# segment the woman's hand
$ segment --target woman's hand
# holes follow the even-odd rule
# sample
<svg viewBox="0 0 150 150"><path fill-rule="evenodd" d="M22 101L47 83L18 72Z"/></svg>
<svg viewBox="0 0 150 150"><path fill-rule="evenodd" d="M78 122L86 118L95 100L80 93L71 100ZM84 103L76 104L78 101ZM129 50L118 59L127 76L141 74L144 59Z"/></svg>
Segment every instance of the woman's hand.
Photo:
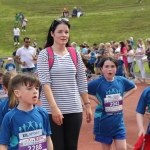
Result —
<svg viewBox="0 0 150 150"><path fill-rule="evenodd" d="M50 110L52 110L52 117L54 122L58 125L64 124L63 123L63 118L64 118L60 110L56 105L55 107L54 107Z"/></svg>
<svg viewBox="0 0 150 150"><path fill-rule="evenodd" d="M86 104L85 107L86 115L86 119L87 123L90 123L92 120L92 114L91 105L90 104Z"/></svg>
<svg viewBox="0 0 150 150"><path fill-rule="evenodd" d="M139 137L143 135L144 137L145 135L146 134L144 129L141 129L138 134Z"/></svg>

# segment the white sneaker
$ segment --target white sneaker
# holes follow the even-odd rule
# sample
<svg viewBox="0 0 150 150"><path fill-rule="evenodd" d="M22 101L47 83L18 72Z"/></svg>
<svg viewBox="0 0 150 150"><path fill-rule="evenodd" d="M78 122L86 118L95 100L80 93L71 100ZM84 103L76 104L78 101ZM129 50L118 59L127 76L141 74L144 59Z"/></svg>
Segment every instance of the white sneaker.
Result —
<svg viewBox="0 0 150 150"><path fill-rule="evenodd" d="M26 30L23 31L26 32Z"/></svg>
<svg viewBox="0 0 150 150"><path fill-rule="evenodd" d="M22 32L24 31L23 29Z"/></svg>
<svg viewBox="0 0 150 150"><path fill-rule="evenodd" d="M14 45L16 45L16 42L14 42Z"/></svg>
<svg viewBox="0 0 150 150"><path fill-rule="evenodd" d="M18 46L20 44L18 41Z"/></svg>

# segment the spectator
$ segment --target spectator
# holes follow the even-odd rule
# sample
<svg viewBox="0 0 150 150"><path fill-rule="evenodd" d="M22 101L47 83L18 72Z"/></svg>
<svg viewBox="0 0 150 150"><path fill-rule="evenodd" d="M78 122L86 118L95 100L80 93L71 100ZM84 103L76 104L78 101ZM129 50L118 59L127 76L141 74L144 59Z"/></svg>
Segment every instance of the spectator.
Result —
<svg viewBox="0 0 150 150"><path fill-rule="evenodd" d="M73 8L72 17L77 17L77 12L78 12L76 7Z"/></svg>
<svg viewBox="0 0 150 150"><path fill-rule="evenodd" d="M147 55L149 70L150 68L150 38L147 38L146 41L147 48L146 51L146 55Z"/></svg>
<svg viewBox="0 0 150 150"><path fill-rule="evenodd" d="M134 49L134 42L133 37L130 37L130 43L133 49Z"/></svg>
<svg viewBox="0 0 150 150"><path fill-rule="evenodd" d="M37 43L35 38L32 44L32 47L37 48Z"/></svg>
<svg viewBox="0 0 150 150"><path fill-rule="evenodd" d="M14 25L17 26L18 26L19 16L16 12L15 18L15 22Z"/></svg>
<svg viewBox="0 0 150 150"><path fill-rule="evenodd" d="M19 42L20 30L16 25L13 30L14 41L14 45L19 44L17 45L21 44Z"/></svg>
<svg viewBox="0 0 150 150"><path fill-rule="evenodd" d="M21 11L19 14L19 25L22 25L22 22L24 17Z"/></svg>
<svg viewBox="0 0 150 150"><path fill-rule="evenodd" d="M10 57L7 59L7 65L6 63L5 69L8 71L15 71L16 69L16 68L12 61L14 60Z"/></svg>
<svg viewBox="0 0 150 150"><path fill-rule="evenodd" d="M69 11L65 8L63 8L63 14L62 12L63 17L68 17L69 15Z"/></svg>
<svg viewBox="0 0 150 150"><path fill-rule="evenodd" d="M48 111L51 124L52 133L52 140L55 150L77 150L78 140L82 119L82 106L80 96L81 96L83 100L85 105L85 109L87 117L87 122L91 122L91 108L87 93L87 83L84 69L84 65L80 55L77 51L77 68L73 61L73 60L68 52L67 48L69 45L69 37L70 25L68 19L64 18L56 18L52 23L48 31L47 40L45 45L45 49L41 51L38 57L38 61L37 65L38 71L38 75L42 83L42 89L41 102L42 106ZM49 64L48 60L49 60L46 47L51 47L53 51L54 55L54 60L53 64L51 68L49 68Z"/></svg>
<svg viewBox="0 0 150 150"><path fill-rule="evenodd" d="M81 53L83 54L87 54L87 49L82 43L80 46Z"/></svg>
<svg viewBox="0 0 150 150"><path fill-rule="evenodd" d="M105 49L109 51L110 56L114 56L113 51L112 47L111 49L111 44L109 43L105 43Z"/></svg>
<svg viewBox="0 0 150 150"><path fill-rule="evenodd" d="M34 61L37 60L36 52L35 48L31 47L30 44L30 39L29 37L25 37L24 40L24 46L23 46L17 50L15 58L15 62L16 61L20 64L21 64L22 73L23 72L33 72L34 65Z"/></svg>
<svg viewBox="0 0 150 150"><path fill-rule="evenodd" d="M26 26L28 21L25 17L22 22L22 32L26 32Z"/></svg>
<svg viewBox="0 0 150 150"><path fill-rule="evenodd" d="M142 39L140 37L137 41L137 46L138 44L135 54L137 60L138 68L140 69L141 77L142 78L141 81L143 83L145 83L146 74L144 66L144 62L143 64L142 59L145 54L145 46Z"/></svg>
<svg viewBox="0 0 150 150"><path fill-rule="evenodd" d="M0 58L0 72L2 69L4 64L4 60Z"/></svg>
<svg viewBox="0 0 150 150"><path fill-rule="evenodd" d="M18 62L17 63L15 59L16 53L16 52L18 49L18 47L15 47L15 51L13 52L12 56L14 60L15 68L16 66L16 71L19 72L19 70L20 66Z"/></svg>
<svg viewBox="0 0 150 150"><path fill-rule="evenodd" d="M84 15L85 14L81 7L80 7L77 12L77 16L79 19L79 17Z"/></svg>

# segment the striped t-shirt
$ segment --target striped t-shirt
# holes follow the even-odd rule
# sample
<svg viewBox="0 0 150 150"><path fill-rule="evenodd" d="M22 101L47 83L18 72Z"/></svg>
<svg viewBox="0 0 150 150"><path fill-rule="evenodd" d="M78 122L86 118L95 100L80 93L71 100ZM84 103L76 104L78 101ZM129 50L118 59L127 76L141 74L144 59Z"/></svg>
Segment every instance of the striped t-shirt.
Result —
<svg viewBox="0 0 150 150"><path fill-rule="evenodd" d="M77 53L78 62L77 65L77 69L74 64L69 52L63 56L58 55L54 51L54 62L52 67L49 71L48 56L48 54L46 49L45 49L40 52L40 53L38 57L37 67L38 71L38 75L42 83L42 85L47 84L49 84L51 88L53 95L59 109L61 110L62 114L75 113L82 112L82 107L81 103L80 94L83 93L87 92L87 84L86 77L84 69L84 65L82 61L81 57L79 53ZM49 114L51 114L51 110L49 105L44 94L44 92L42 88L41 97L41 103L42 107L46 109Z"/></svg>

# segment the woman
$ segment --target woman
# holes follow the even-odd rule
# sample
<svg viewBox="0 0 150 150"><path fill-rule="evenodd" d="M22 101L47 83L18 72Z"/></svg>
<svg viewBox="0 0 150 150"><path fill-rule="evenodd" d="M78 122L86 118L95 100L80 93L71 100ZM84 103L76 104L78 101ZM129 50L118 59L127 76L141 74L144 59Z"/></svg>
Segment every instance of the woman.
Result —
<svg viewBox="0 0 150 150"><path fill-rule="evenodd" d="M144 62L143 64L142 59L145 54L145 47L142 39L140 37L137 41L137 48L135 54L137 60L138 66L138 67L140 70L142 80L141 81L143 84L145 82L146 74L144 66Z"/></svg>
<svg viewBox="0 0 150 150"><path fill-rule="evenodd" d="M67 48L69 45L69 35L70 25L68 19L64 18L58 18L53 21L48 32L46 46L45 44L45 49L40 52L37 65L38 71L38 75L42 83L41 103L44 108L48 111L51 125L52 135L52 140L55 150L77 150L78 138L82 121L82 106L80 96L83 100L85 105L86 115L87 122L91 122L91 117L92 115L90 103L87 92L87 85L83 62L81 57L79 53L77 53L77 57L78 61L77 68L74 64L69 53L68 52ZM54 62L52 67L49 71L48 58L48 53L46 47L50 47L52 48L54 55Z"/></svg>
<svg viewBox="0 0 150 150"><path fill-rule="evenodd" d="M128 78L129 70L128 72L128 67L127 54L127 49L124 42L121 41L120 44L120 56L122 56L125 66L127 72L127 76Z"/></svg>
<svg viewBox="0 0 150 150"><path fill-rule="evenodd" d="M150 38L147 38L146 41L147 48L146 51L146 55L147 55L149 70L150 68Z"/></svg>

